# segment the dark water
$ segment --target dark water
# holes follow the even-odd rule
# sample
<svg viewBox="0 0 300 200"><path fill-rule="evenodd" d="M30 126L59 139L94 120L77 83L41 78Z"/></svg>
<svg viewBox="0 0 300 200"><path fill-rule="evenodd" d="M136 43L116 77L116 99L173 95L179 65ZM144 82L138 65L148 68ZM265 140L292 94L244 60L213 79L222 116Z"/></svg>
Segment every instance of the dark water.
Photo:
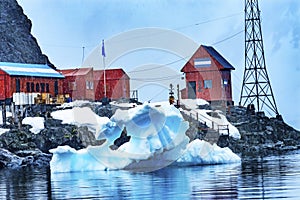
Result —
<svg viewBox="0 0 300 200"><path fill-rule="evenodd" d="M51 175L49 169L38 169L0 170L0 199L300 199L300 151L295 154L270 157L262 159L257 158L244 160L242 164L226 165L184 167L171 167L151 173L133 173L122 171L105 171L82 173L62 173Z"/></svg>

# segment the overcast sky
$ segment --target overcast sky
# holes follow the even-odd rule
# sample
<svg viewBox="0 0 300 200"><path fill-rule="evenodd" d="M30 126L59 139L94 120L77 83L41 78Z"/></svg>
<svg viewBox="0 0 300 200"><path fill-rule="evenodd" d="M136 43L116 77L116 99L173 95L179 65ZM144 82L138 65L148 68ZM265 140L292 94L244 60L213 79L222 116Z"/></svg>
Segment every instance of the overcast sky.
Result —
<svg viewBox="0 0 300 200"><path fill-rule="evenodd" d="M165 30L171 30L188 38L198 44L211 45L229 61L236 69L233 73L233 89L235 103L239 101L240 92L244 67L244 33L240 31L244 30L244 1L239 0L156 0L46 0L17 0L24 10L25 14L29 17L33 24L32 33L37 40L43 52L57 68L69 68L80 67L83 61L103 40L108 41L116 36L132 30L153 27ZM261 0L259 5L261 12L263 37L267 68L278 108L286 122L300 130L300 63L297 59L300 55L300 0ZM118 67L122 66L129 74L130 66L143 65L149 65L149 63L163 64L175 61L179 57L165 52L146 49L129 54L120 56L114 63ZM183 63L179 62L174 68L179 73ZM168 90L162 88L163 98L167 95ZM144 33L143 38L148 41L148 35ZM155 98L159 96L159 88L156 95L152 94ZM151 87L151 84L143 88ZM135 38L131 38L133 43Z"/></svg>

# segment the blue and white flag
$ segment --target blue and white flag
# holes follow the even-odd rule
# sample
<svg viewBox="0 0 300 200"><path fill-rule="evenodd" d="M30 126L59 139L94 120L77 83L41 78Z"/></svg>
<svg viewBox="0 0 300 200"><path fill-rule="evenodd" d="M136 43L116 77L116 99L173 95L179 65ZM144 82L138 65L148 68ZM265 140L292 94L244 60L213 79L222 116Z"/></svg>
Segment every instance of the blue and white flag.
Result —
<svg viewBox="0 0 300 200"><path fill-rule="evenodd" d="M104 40L102 40L102 56L105 57L106 56L105 53Z"/></svg>

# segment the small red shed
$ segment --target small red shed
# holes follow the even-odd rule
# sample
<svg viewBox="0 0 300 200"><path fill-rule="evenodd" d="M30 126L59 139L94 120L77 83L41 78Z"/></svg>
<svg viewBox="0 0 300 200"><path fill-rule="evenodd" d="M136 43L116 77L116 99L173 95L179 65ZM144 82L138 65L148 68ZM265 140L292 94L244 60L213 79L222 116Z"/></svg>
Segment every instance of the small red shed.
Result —
<svg viewBox="0 0 300 200"><path fill-rule="evenodd" d="M63 86L63 93L65 94L69 94L72 99L75 100L94 100L94 95L95 97L94 91L93 70L93 68L77 68L75 69L67 69L59 70L65 77L62 84Z"/></svg>
<svg viewBox="0 0 300 200"><path fill-rule="evenodd" d="M184 66L181 71L185 73L186 88L182 90L182 98L186 98L191 99L199 98L204 99L210 102L220 103L225 101L228 104L233 104L232 95L231 70L235 69L228 61L211 46L207 46L201 45L196 51L190 59Z"/></svg>
<svg viewBox="0 0 300 200"><path fill-rule="evenodd" d="M106 97L110 99L115 99L126 98L126 99L130 98L130 79L123 69L119 68L117 69L106 69L105 71L106 83ZM104 70L95 70L94 73L95 96L95 100L98 101L102 100L104 96Z"/></svg>
<svg viewBox="0 0 300 200"><path fill-rule="evenodd" d="M0 62L0 101L9 104L12 102L13 93L49 93L53 96L57 96L58 94L62 93L61 80L65 77L59 73L52 68L45 64L28 64L20 63Z"/></svg>

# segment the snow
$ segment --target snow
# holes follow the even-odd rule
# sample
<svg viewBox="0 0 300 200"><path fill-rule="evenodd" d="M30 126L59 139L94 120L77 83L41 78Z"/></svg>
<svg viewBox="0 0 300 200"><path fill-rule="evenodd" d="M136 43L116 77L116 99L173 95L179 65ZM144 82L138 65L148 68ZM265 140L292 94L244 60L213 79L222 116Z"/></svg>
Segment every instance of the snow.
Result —
<svg viewBox="0 0 300 200"><path fill-rule="evenodd" d="M0 112L0 124L3 124L2 113L1 109ZM6 114L6 118L11 117L12 117L12 113L7 111Z"/></svg>
<svg viewBox="0 0 300 200"><path fill-rule="evenodd" d="M44 129L44 118L42 117L27 117L22 120L22 124L27 124L32 126L33 127L29 129L32 133L37 134L42 130Z"/></svg>
<svg viewBox="0 0 300 200"><path fill-rule="evenodd" d="M63 125L64 124L70 124L80 126L86 126L90 129L89 130L96 133L106 128L111 126L114 122L111 122L109 118L105 117L101 117L96 114L88 107L73 107L72 109L60 110L52 112L51 115L54 119L57 119L62 120Z"/></svg>
<svg viewBox="0 0 300 200"><path fill-rule="evenodd" d="M199 107L197 106L205 105L209 105L209 104L206 100L200 99L182 99L179 101L187 107L185 108L191 109L195 109Z"/></svg>
<svg viewBox="0 0 300 200"><path fill-rule="evenodd" d="M57 108L63 109L67 108L78 107L82 106L83 104L90 103L90 101L84 100L78 100L71 102L67 103L63 103L62 105L57 106Z"/></svg>
<svg viewBox="0 0 300 200"><path fill-rule="evenodd" d="M178 109L166 102L161 102L157 103L145 103L142 105L138 105L128 110L117 110L115 114L110 118L97 116L91 109L86 107L82 108L75 107L71 109L52 112L52 117L63 120L63 123L68 123L82 126L84 125L94 132L96 139L107 139L101 146L90 146L81 150L75 150L68 146L61 146L49 151L54 154L50 164L51 173L64 172L83 171L106 170L117 170L121 169L131 171L144 172L156 170L167 166L173 163L180 165L218 164L225 163L240 162L240 158L236 155L228 148L221 148L216 145L211 145L205 141L195 140L188 144L188 137L184 134L188 128L188 122L184 121L182 116ZM121 134L125 127L128 134L131 137L129 142L125 143L116 150L112 150L110 147L113 143ZM204 102L198 101L196 104Z"/></svg>
<svg viewBox="0 0 300 200"><path fill-rule="evenodd" d="M9 131L11 129L6 129L0 128L0 135L2 135L4 133Z"/></svg>
<svg viewBox="0 0 300 200"><path fill-rule="evenodd" d="M237 128L230 123L225 116L222 111L217 110L211 111L213 110L198 109L199 104L200 105L205 105L205 100L195 99L196 100L189 99L185 99L187 100L182 100L181 102L188 110L181 109L184 113L194 118L195 119L199 118L198 119L201 123L205 123L208 127L213 129L217 131L221 134L228 134L228 130L224 130L228 125L229 132L229 136L234 137L232 138L240 139L240 134ZM214 113L214 115L210 117L209 113Z"/></svg>

